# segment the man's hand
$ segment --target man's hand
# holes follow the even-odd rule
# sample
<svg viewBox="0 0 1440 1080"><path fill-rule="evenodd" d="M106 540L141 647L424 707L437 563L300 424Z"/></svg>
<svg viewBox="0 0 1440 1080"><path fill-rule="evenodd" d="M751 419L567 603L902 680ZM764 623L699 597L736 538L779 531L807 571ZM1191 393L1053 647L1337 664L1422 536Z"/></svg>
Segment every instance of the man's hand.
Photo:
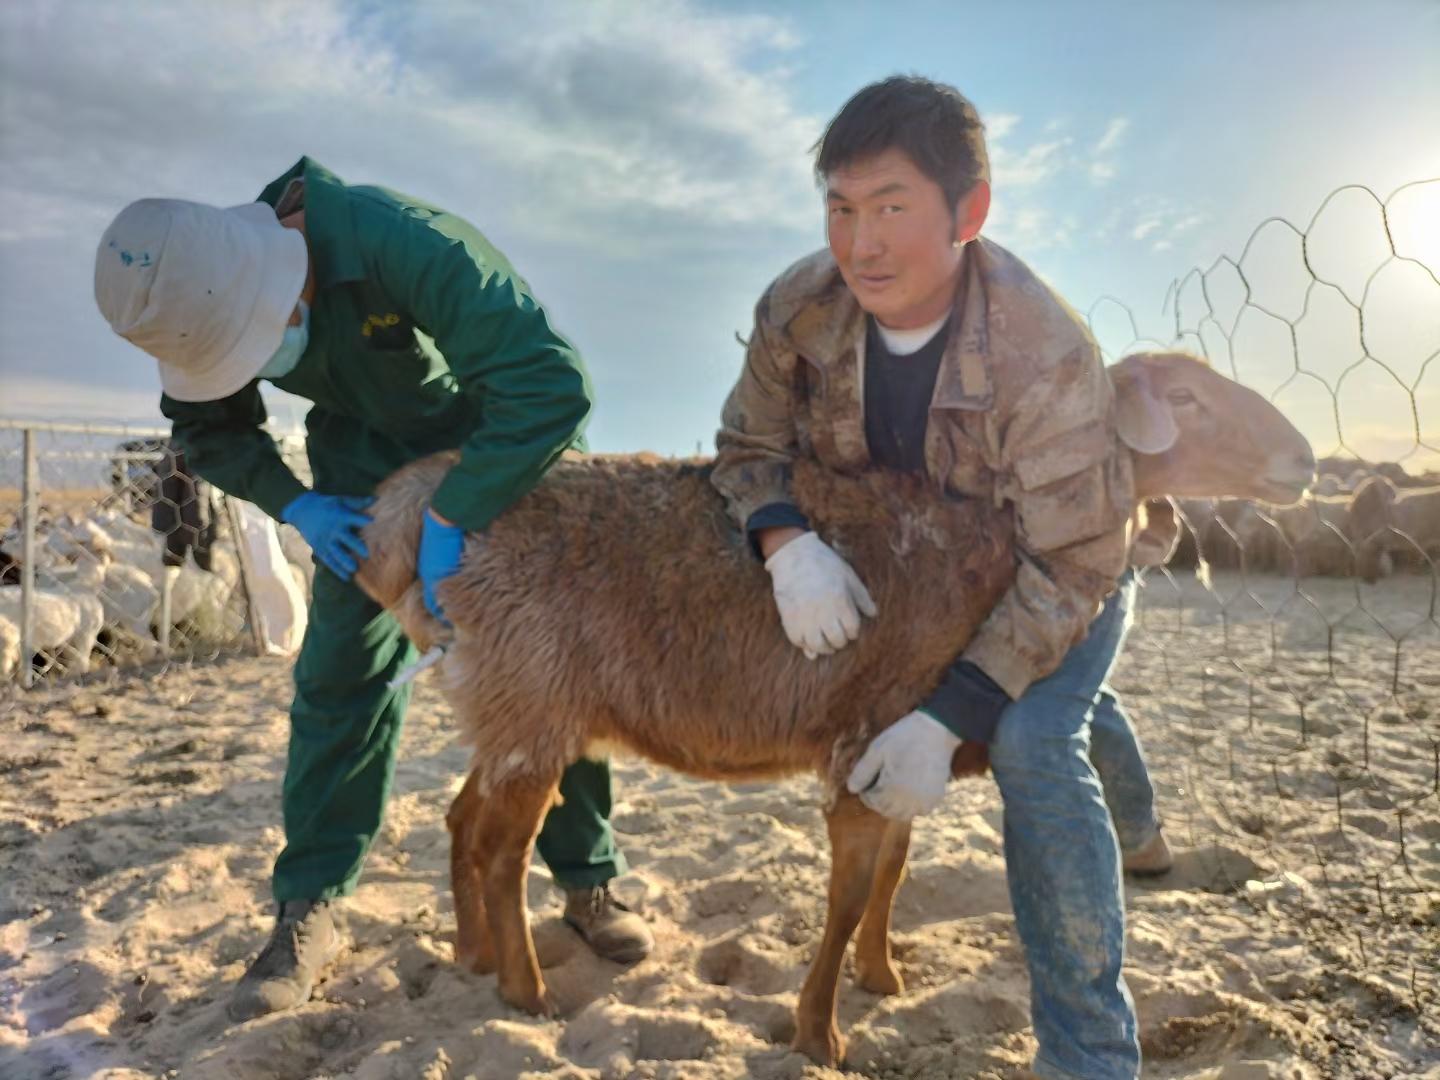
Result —
<svg viewBox="0 0 1440 1080"><path fill-rule="evenodd" d="M371 522L371 518L363 512L374 500L361 497L324 495L311 491L298 496L282 509L281 520L295 526L309 545L317 559L343 581L349 581L358 567L358 560L368 558L368 550L358 532Z"/></svg>
<svg viewBox="0 0 1440 1080"><path fill-rule="evenodd" d="M428 612L447 625L451 625L437 599L435 590L439 583L458 571L463 553L466 531L437 514L433 509L427 509L423 519L421 539L418 558L418 573L423 585L424 601Z"/></svg>
<svg viewBox="0 0 1440 1080"><path fill-rule="evenodd" d="M786 635L810 659L835 652L858 637L862 615L873 617L878 611L864 585L851 567L813 532L805 532L782 546L766 559L765 567L772 577L774 597Z"/></svg>
<svg viewBox="0 0 1440 1080"><path fill-rule="evenodd" d="M853 794L857 794L866 806L888 818L906 820L934 810L942 800L951 771L952 756L962 740L923 711L913 711L874 738L847 778L847 788Z"/></svg>

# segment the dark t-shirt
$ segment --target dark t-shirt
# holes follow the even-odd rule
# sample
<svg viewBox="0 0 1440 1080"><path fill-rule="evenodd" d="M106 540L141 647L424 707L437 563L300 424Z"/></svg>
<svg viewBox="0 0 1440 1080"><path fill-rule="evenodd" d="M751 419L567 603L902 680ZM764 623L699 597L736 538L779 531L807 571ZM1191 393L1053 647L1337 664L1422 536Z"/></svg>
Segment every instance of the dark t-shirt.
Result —
<svg viewBox="0 0 1440 1080"><path fill-rule="evenodd" d="M873 465L922 474L926 469L924 444L930 406L948 335L949 321L919 351L896 357L887 347L874 318L867 319L866 361L864 375L864 415L867 444Z"/></svg>

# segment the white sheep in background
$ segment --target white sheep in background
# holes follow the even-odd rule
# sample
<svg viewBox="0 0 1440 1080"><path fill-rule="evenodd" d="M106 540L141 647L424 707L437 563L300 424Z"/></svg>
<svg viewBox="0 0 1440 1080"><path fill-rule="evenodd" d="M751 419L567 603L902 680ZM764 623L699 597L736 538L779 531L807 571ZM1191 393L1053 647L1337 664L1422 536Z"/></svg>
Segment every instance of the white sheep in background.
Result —
<svg viewBox="0 0 1440 1080"><path fill-rule="evenodd" d="M36 652L56 653L75 636L80 626L80 613L77 605L67 596L47 590L36 589L35 601L32 607L31 646ZM21 623L21 586L0 586L0 616L18 629Z"/></svg>
<svg viewBox="0 0 1440 1080"><path fill-rule="evenodd" d="M91 656L106 621L104 606L100 598L106 571L106 559L83 559L73 567L56 568L37 575L36 604L45 603L48 596L67 599L75 606L78 616L77 626L69 639L58 651L67 661L67 671L83 674L90 670Z"/></svg>
<svg viewBox="0 0 1440 1080"><path fill-rule="evenodd" d="M89 556L107 556L111 562L105 587L131 596L124 603L115 597L115 621L123 628L149 627L158 614L161 594L168 577L171 589L170 620L173 625L187 618L219 617L239 580L239 566L232 555L222 549L212 550L212 571L201 570L189 557L181 566L166 566L162 537L121 517L103 521L89 520L79 523L72 531L72 539ZM144 586L145 579L151 584L148 590Z"/></svg>
<svg viewBox="0 0 1440 1080"><path fill-rule="evenodd" d="M109 548L94 549L88 546L81 548L74 564L37 572L37 583L43 587L53 583L64 588L73 595L84 594L86 603L92 600L100 605L103 628L153 643L152 628L160 604L161 592L144 570L123 562L115 562Z"/></svg>
<svg viewBox="0 0 1440 1080"><path fill-rule="evenodd" d="M103 621L103 614L98 600L90 596L87 603L63 589L37 587L32 598L31 647L35 652L59 658L70 656L77 671L88 671L90 654ZM20 627L22 607L20 586L0 586L0 617Z"/></svg>
<svg viewBox="0 0 1440 1080"><path fill-rule="evenodd" d="M88 531L90 527L97 528L108 538L132 545L143 547L154 547L158 550L163 548L163 538L151 528L136 522L118 511L110 510L98 514L81 525Z"/></svg>
<svg viewBox="0 0 1440 1080"><path fill-rule="evenodd" d="M8 682L14 678L19 668L19 650L20 638L18 626L7 617L0 615L0 683Z"/></svg>
<svg viewBox="0 0 1440 1080"><path fill-rule="evenodd" d="M35 564L38 591L61 591L79 606L78 624L71 632L77 654L83 650L82 672L88 665L89 652L83 645L104 626L154 647L165 588L170 590L169 622L171 627L188 621L202 628L201 634L220 633L227 604L240 578L239 564L231 554L219 548L212 553L213 572L200 569L190 558L180 566L166 566L163 537L114 512L60 522L37 546ZM55 637L67 624L36 634L36 649L48 652L55 648ZM57 613L65 606L57 602Z"/></svg>
<svg viewBox="0 0 1440 1080"><path fill-rule="evenodd" d="M161 599L160 590L143 570L128 563L107 561L101 596L107 625L139 638L149 638L158 613Z"/></svg>

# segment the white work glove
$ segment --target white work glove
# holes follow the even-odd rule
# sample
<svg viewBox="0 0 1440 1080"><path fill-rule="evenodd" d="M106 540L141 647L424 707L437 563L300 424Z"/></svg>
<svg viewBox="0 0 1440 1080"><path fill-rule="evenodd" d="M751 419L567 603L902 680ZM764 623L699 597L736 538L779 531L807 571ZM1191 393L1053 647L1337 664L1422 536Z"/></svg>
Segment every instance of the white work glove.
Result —
<svg viewBox="0 0 1440 1080"><path fill-rule="evenodd" d="M836 652L858 636L862 613L873 618L878 612L864 585L849 564L813 532L807 532L782 546L764 564L772 577L774 597L787 638L810 659Z"/></svg>
<svg viewBox="0 0 1440 1080"><path fill-rule="evenodd" d="M888 818L906 820L931 811L941 803L950 774L952 757L962 740L938 721L922 711L912 711L873 739L847 779L847 790L858 795L866 806Z"/></svg>

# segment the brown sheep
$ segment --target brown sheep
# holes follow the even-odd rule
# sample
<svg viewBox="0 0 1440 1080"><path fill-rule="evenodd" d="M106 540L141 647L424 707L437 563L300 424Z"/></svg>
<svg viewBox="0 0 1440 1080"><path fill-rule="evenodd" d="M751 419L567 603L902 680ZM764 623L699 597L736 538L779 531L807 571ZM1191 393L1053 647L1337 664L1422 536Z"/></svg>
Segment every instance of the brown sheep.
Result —
<svg viewBox="0 0 1440 1080"><path fill-rule="evenodd" d="M1347 528L1357 546L1360 577L1371 583L1392 572L1396 567L1417 572L1434 571L1433 559L1440 554L1440 486L1396 488L1387 478L1374 475L1357 488L1349 508Z"/></svg>
<svg viewBox="0 0 1440 1080"><path fill-rule="evenodd" d="M1169 564L1200 568L1233 569L1241 566L1241 552L1251 558L1253 505L1246 499L1231 498L1213 500L1197 498L1178 499L1178 515L1185 527Z"/></svg>
<svg viewBox="0 0 1440 1080"><path fill-rule="evenodd" d="M1351 576L1354 571L1354 560L1347 526L1351 495L1318 495L1312 492L1293 505L1277 507L1245 503L1245 511L1236 518L1236 534L1240 539L1249 569L1293 574L1297 577L1326 576Z"/></svg>
<svg viewBox="0 0 1440 1080"><path fill-rule="evenodd" d="M448 814L460 963L478 972L498 971L500 996L529 1012L553 1014L525 918L524 881L530 850L564 768L581 756L615 745L696 776L739 780L812 771L824 778L833 859L827 925L797 1005L795 1046L820 1062L837 1062L845 1047L835 1020L838 977L846 946L857 927L856 978L867 989L892 993L901 989L888 944L890 909L908 851L910 823L885 820L845 791L843 779L871 738L923 700L1008 586L1015 572L1009 513L976 501L948 499L920 478L878 472L842 477L801 461L792 476L795 501L865 581L880 610L853 645L813 663L788 644L773 605L768 579L708 481L707 466L639 458L564 460L481 537L471 537L460 572L440 586L439 597L456 629L442 668L443 685L474 753L472 771ZM1110 370L1117 394L1117 425L1127 442L1157 451L1131 456L1136 501L1160 494L1297 498L1312 476L1313 456L1303 437L1264 399L1181 353L1129 357ZM381 484L365 536L371 555L355 580L394 614L422 649L445 636L425 611L415 571L421 514L455 456L448 453L414 463ZM984 771L983 747L957 751L956 771Z"/></svg>

